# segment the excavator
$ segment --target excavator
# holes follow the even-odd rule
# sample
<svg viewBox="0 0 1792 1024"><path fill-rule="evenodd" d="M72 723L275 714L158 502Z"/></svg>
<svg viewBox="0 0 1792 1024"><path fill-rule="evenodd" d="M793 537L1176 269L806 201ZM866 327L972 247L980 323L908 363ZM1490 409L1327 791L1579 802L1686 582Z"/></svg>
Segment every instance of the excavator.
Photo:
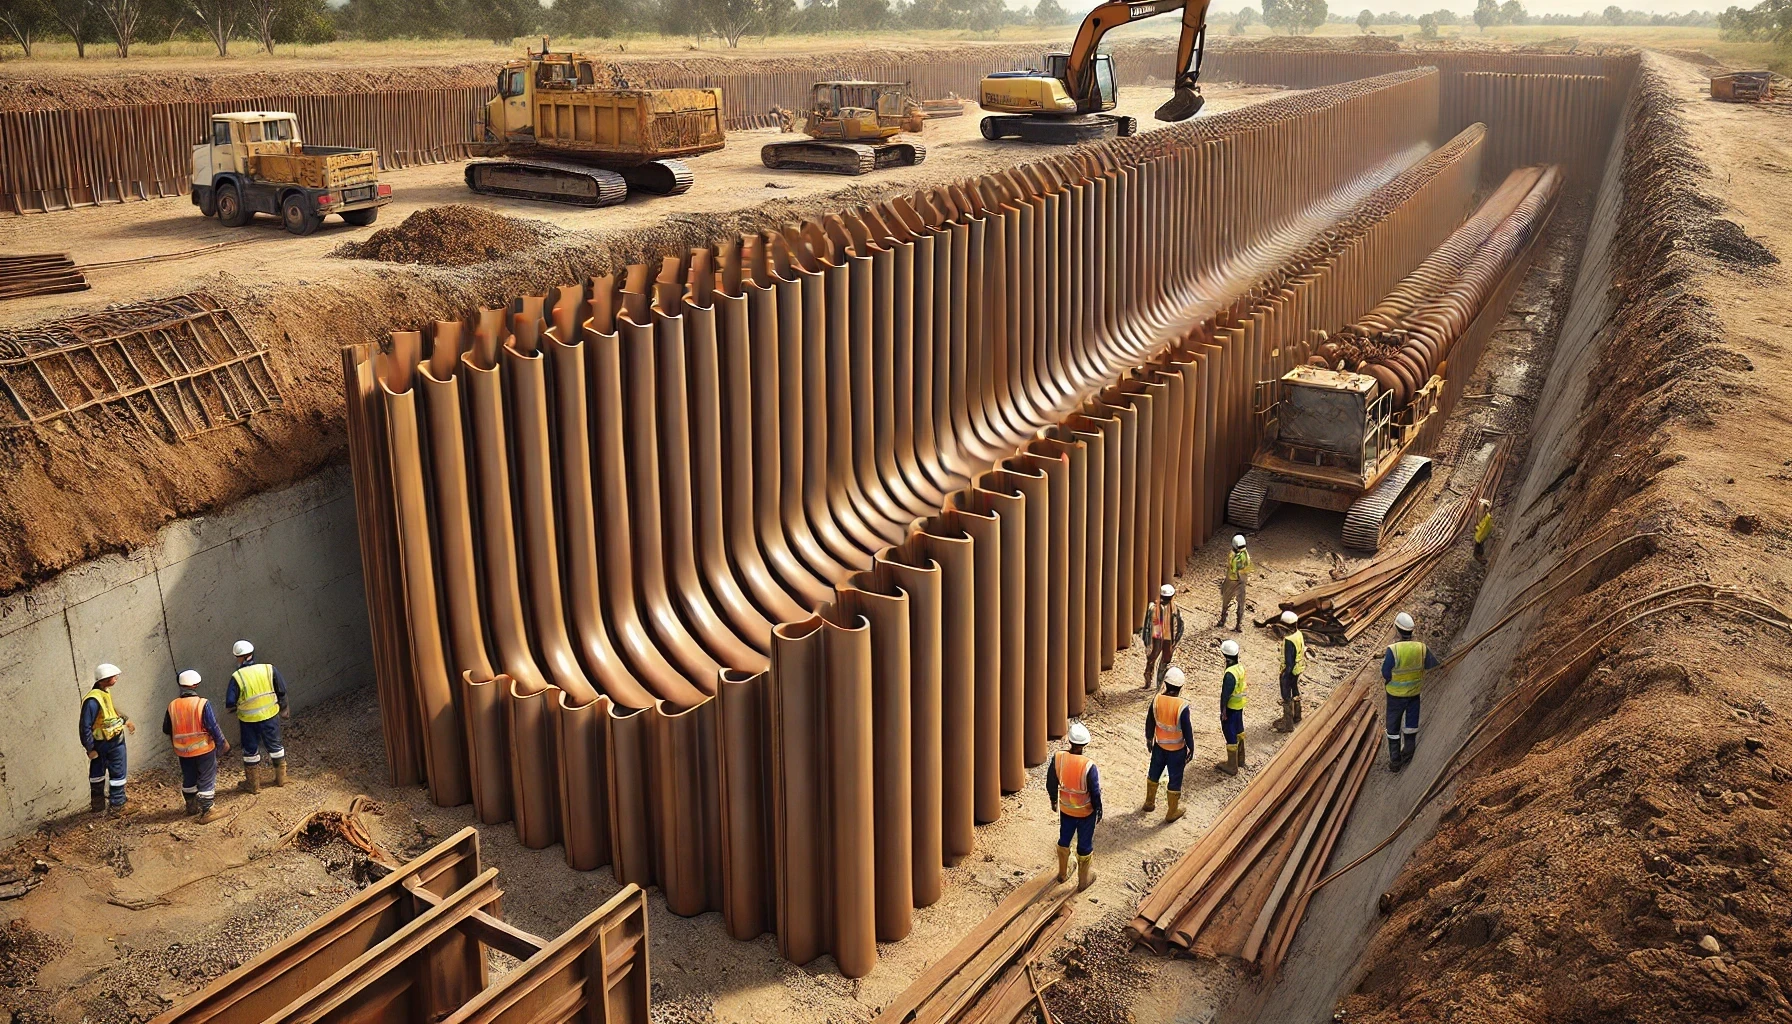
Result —
<svg viewBox="0 0 1792 1024"><path fill-rule="evenodd" d="M719 88L632 89L613 66L606 69L613 85L598 86L599 61L579 53L550 51L544 37L541 51L505 63L498 72L498 95L487 103L473 156L506 158L468 163L464 179L471 190L483 194L596 207L624 202L631 191L660 195L679 195L691 187L695 178L683 158L719 150L725 145Z"/></svg>
<svg viewBox="0 0 1792 1024"><path fill-rule="evenodd" d="M762 149L762 162L769 168L860 175L888 167L918 165L926 159L926 147L917 141L895 141L898 133L920 133L925 117L923 106L912 99L907 84L863 81L828 81L815 84L803 128L811 140L767 143Z"/></svg>
<svg viewBox="0 0 1792 1024"><path fill-rule="evenodd" d="M1117 105L1117 85L1111 56L1097 51L1102 37L1114 27L1179 10L1183 11L1174 95L1154 113L1159 121L1174 122L1192 118L1204 104L1197 82L1203 50L1209 0L1146 0L1142 2L1108 2L1095 7L1082 22L1070 51L1045 54L1045 68L993 73L982 80L980 104L990 114L979 126L985 139L1017 138L1031 143L1074 144L1136 133L1136 118L1105 113Z"/></svg>

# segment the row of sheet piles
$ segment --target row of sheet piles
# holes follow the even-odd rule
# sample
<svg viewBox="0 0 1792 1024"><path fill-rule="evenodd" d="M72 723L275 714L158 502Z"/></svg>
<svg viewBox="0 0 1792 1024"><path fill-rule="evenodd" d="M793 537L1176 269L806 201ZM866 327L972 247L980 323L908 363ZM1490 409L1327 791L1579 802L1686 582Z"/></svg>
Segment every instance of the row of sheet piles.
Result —
<svg viewBox="0 0 1792 1024"><path fill-rule="evenodd" d="M1417 222L1465 208L1481 136L1455 141L1388 180L1376 169L1430 138L1438 120L1437 75L1421 70L1294 96L876 206L688 252L491 311L346 352L355 466L376 638L405 669L379 677L391 750L418 750L436 803L472 803L481 822L513 821L526 846L563 842L569 864L660 888L675 914L717 910L737 938L775 930L784 956L800 964L829 953L849 977L872 970L878 943L906 936L914 909L939 899L942 869L972 852L975 825L996 820L1130 639L1149 597L1220 524L1223 498L1254 443L1253 384L1304 359L1309 333L1348 323L1386 290L1345 277L1399 278L1435 244ZM1335 195L1380 213L1262 302L1237 301L1216 319L1215 278L1269 233Z"/></svg>

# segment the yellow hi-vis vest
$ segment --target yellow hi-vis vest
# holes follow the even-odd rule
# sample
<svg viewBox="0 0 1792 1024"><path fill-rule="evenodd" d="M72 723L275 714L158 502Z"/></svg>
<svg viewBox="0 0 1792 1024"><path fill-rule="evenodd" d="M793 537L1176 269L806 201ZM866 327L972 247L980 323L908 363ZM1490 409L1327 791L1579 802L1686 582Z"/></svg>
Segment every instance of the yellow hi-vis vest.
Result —
<svg viewBox="0 0 1792 1024"><path fill-rule="evenodd" d="M1093 805L1088 782L1092 761L1083 755L1059 751L1057 758L1058 787L1057 791L1059 808L1062 814L1074 817L1087 817L1093 813Z"/></svg>
<svg viewBox="0 0 1792 1024"><path fill-rule="evenodd" d="M125 720L118 713L108 690L95 687L88 692L83 699L95 699L100 710L92 726L92 737L97 742L106 742L116 739L125 732Z"/></svg>
<svg viewBox="0 0 1792 1024"><path fill-rule="evenodd" d="M1187 702L1179 697L1162 694L1154 699L1154 743L1160 749L1168 751L1183 749L1185 741L1180 722L1183 710L1188 706Z"/></svg>
<svg viewBox="0 0 1792 1024"><path fill-rule="evenodd" d="M1304 664L1305 647L1304 634L1298 629L1293 631L1285 637L1285 641L1293 646L1294 656L1292 674L1297 677L1304 675Z"/></svg>
<svg viewBox="0 0 1792 1024"><path fill-rule="evenodd" d="M1490 512L1484 514L1475 527L1473 539L1476 544L1483 544L1491 535L1494 524L1493 518Z"/></svg>
<svg viewBox="0 0 1792 1024"><path fill-rule="evenodd" d="M1224 675L1233 677L1233 687L1227 702L1227 708L1235 710L1243 710L1246 706L1245 685L1246 679L1244 667L1239 664L1230 666L1226 669Z"/></svg>
<svg viewBox="0 0 1792 1024"><path fill-rule="evenodd" d="M1386 693L1396 697L1412 697L1421 691L1427 649L1424 643L1412 640L1394 642L1388 649L1393 653L1395 661L1391 676L1386 685Z"/></svg>
<svg viewBox="0 0 1792 1024"><path fill-rule="evenodd" d="M215 745L204 725L204 716L207 706L207 699L195 695L178 697L170 703L168 711L172 733L172 746L178 757L200 757L215 750Z"/></svg>
<svg viewBox="0 0 1792 1024"><path fill-rule="evenodd" d="M1227 567L1227 580L1237 580L1244 574L1248 574L1253 568L1248 550L1242 549L1231 552Z"/></svg>
<svg viewBox="0 0 1792 1024"><path fill-rule="evenodd" d="M235 671L232 676L238 687L236 710L237 719L245 723L254 723L267 720L278 714L278 700L274 688L272 665L258 663L245 666Z"/></svg>

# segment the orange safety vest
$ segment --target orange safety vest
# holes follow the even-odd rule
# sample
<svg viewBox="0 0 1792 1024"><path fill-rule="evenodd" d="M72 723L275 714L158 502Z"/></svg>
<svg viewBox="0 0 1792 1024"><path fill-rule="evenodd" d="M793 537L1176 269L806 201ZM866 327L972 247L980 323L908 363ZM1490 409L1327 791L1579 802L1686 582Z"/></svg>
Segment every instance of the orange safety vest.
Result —
<svg viewBox="0 0 1792 1024"><path fill-rule="evenodd" d="M1179 697L1163 694L1155 697L1154 708L1154 742L1159 749L1168 751L1183 749L1185 742L1180 723L1181 714L1188 706L1187 702Z"/></svg>
<svg viewBox="0 0 1792 1024"><path fill-rule="evenodd" d="M1094 763L1086 756L1062 751L1057 756L1056 770L1058 775L1058 802L1061 813L1074 817L1088 817L1094 812L1088 784L1088 775Z"/></svg>
<svg viewBox="0 0 1792 1024"><path fill-rule="evenodd" d="M213 752L216 746L204 726L204 713L208 703L205 698L194 696L182 696L172 701L168 709L172 730L172 745L178 757L197 757Z"/></svg>

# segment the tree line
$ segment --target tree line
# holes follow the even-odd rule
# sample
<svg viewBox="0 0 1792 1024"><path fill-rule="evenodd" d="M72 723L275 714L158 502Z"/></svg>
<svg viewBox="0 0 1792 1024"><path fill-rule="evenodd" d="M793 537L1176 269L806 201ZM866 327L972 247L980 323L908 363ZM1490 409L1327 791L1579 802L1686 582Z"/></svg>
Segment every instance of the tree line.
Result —
<svg viewBox="0 0 1792 1024"><path fill-rule="evenodd" d="M1652 14L1613 6L1577 14L1550 13L1534 17L1519 0L1478 0L1472 14L1462 15L1447 9L1416 15L1393 12L1377 13L1365 8L1353 17L1329 12L1325 0L1264 0L1262 11L1249 6L1232 13L1216 13L1210 16L1210 24L1229 25L1228 34L1241 35L1259 21L1272 31L1293 35L1310 33L1322 25L1354 23L1366 34L1376 26L1413 26L1423 38L1435 38L1440 27L1472 23L1482 30L1492 26L1540 24L1545 25L1605 25L1711 27L1730 17L1741 33L1763 31L1755 26L1773 24L1775 18L1792 21L1792 0L1767 0L1754 10L1780 12L1759 15L1733 7L1724 16L1701 10L1671 14ZM1734 38L1767 38L1763 35L1739 34Z"/></svg>

